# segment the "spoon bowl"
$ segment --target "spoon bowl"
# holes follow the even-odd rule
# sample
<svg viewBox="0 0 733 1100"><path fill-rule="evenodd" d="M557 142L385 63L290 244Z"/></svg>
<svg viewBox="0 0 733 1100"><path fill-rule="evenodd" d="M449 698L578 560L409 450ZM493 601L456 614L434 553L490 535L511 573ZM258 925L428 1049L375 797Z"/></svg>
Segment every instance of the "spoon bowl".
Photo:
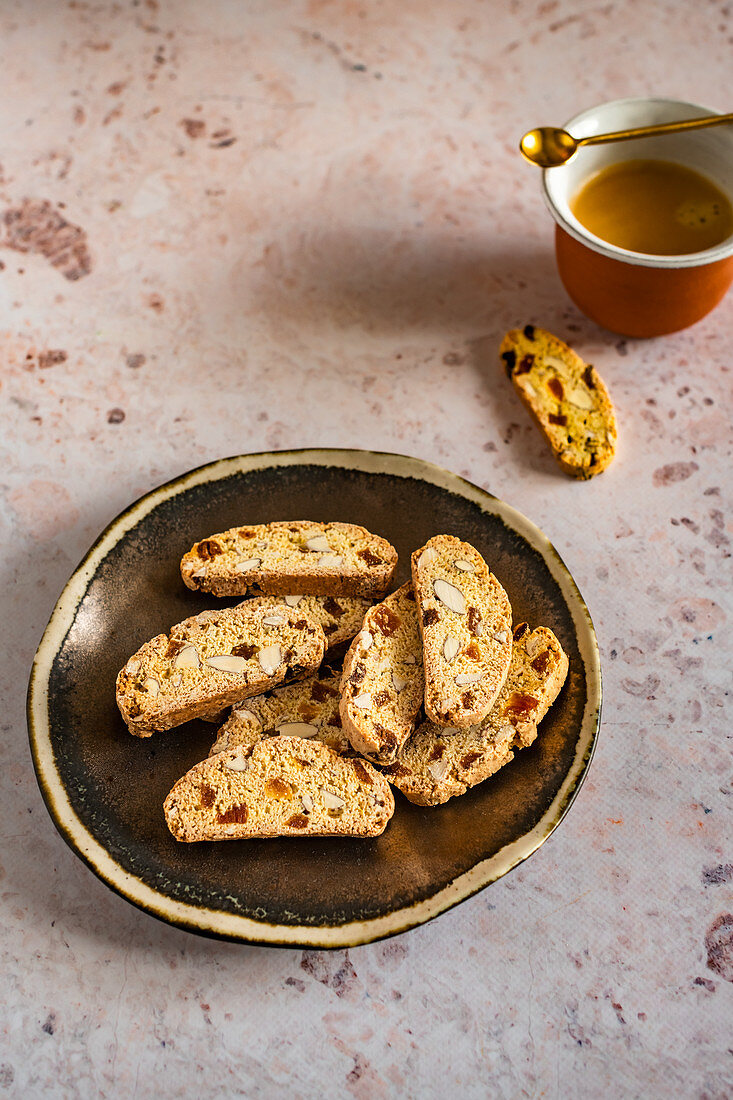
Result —
<svg viewBox="0 0 733 1100"><path fill-rule="evenodd" d="M520 144L520 150L525 158L531 163L544 168L554 167L563 164L572 157L578 148L578 140L564 129L553 127L541 127L530 130L522 138Z"/></svg>

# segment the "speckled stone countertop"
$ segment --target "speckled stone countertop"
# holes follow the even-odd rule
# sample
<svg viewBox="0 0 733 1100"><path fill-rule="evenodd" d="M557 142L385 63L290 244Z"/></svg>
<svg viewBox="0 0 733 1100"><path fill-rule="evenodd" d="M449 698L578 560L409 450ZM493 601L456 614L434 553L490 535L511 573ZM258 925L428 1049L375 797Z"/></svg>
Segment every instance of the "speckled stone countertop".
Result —
<svg viewBox="0 0 733 1100"><path fill-rule="evenodd" d="M664 339L634 343L603 332L579 315L558 282L537 174L519 161L515 142L528 125L561 121L590 104L625 95L664 94L730 110L731 6L709 2L693 20L683 0L589 4L573 0L240 3L236 0L102 3L5 2L0 9L3 74L0 162L2 366L0 370L2 585L0 892L0 1097L242 1096L251 1097L684 1097L719 1100L733 1093L733 767L730 750L732 297L697 327ZM34 649L66 578L103 526L134 498L172 476L223 454L311 445L395 450L432 460L497 493L547 531L578 581L597 626L605 674L604 726L589 776L566 822L530 860L505 879L430 924L381 944L331 954L257 948L197 939L135 910L95 879L56 834L38 793L27 746L23 700ZM593 483L575 484L559 473L496 363L503 330L531 319L567 338L604 374L617 406L622 446L613 467Z"/></svg>

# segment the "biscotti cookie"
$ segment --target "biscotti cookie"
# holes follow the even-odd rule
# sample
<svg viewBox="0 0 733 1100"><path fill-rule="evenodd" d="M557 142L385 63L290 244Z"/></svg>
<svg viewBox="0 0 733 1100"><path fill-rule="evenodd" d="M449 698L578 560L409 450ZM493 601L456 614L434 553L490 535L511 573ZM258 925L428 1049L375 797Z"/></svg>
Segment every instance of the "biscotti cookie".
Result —
<svg viewBox="0 0 733 1100"><path fill-rule="evenodd" d="M501 345L500 352L510 378L521 399L535 419L554 455L565 472L580 479L587 479L599 473L609 465L615 454L617 435L615 414L607 389L594 367L587 364L561 340L545 330L528 325L522 330L513 330L507 333Z"/></svg>
<svg viewBox="0 0 733 1100"><path fill-rule="evenodd" d="M507 595L477 550L469 544L449 535L438 535L412 554L412 571L414 590L420 610L420 628L422 633L425 677L425 711L428 719L439 725L466 727L478 722L488 714L506 678L512 650L512 613Z"/></svg>
<svg viewBox="0 0 733 1100"><path fill-rule="evenodd" d="M294 736L319 740L342 754L354 755L351 745L344 735L339 710L341 672L322 667L317 674L302 681L284 686L247 700L235 706L220 730L209 754L213 755L239 745L251 745L268 736Z"/></svg>
<svg viewBox="0 0 733 1100"><path fill-rule="evenodd" d="M531 631L525 622L517 626L509 674L488 719L467 729L446 728L427 722L421 724L408 741L395 762L382 772L411 802L426 806L439 805L483 781L513 759L515 749L531 745L537 734L537 726L557 696L567 676L568 659L556 637L549 629L541 627Z"/></svg>
<svg viewBox="0 0 733 1100"><path fill-rule="evenodd" d="M351 640L360 630L365 615L373 601L363 597L345 597L302 595L261 596L255 601L265 606L275 606L281 604L298 608L305 617L321 626L326 637L327 650L331 650Z"/></svg>
<svg viewBox="0 0 733 1100"><path fill-rule="evenodd" d="M174 626L168 635L161 634L146 643L129 659L117 677L117 703L130 732L138 736L149 736L153 731L165 730L202 715L209 714L278 685L285 680L304 676L318 669L325 651L325 637L320 626L307 619L298 608L254 606L245 602L233 608L203 612Z"/></svg>
<svg viewBox="0 0 733 1100"><path fill-rule="evenodd" d="M367 761L344 759L323 743L299 738L275 737L222 752L194 766L173 788L164 803L165 819L174 838L185 842L279 836L338 836L375 837L383 832L394 811L394 799L388 783Z"/></svg>
<svg viewBox="0 0 733 1100"><path fill-rule="evenodd" d="M412 731L416 717L423 703L424 679L417 607L411 584L407 583L366 614L361 632L355 638L345 658L341 685L342 693L340 712L344 731L355 750L377 762L386 763L393 759Z"/></svg>
<svg viewBox="0 0 733 1100"><path fill-rule="evenodd" d="M181 575L187 587L222 596L242 596L248 593L350 596L378 599L386 592L397 562L397 553L386 540L355 524L290 521L235 528L200 540L181 560Z"/></svg>
<svg viewBox="0 0 733 1100"><path fill-rule="evenodd" d="M359 597L309 596L300 595L258 597L250 601L251 605L273 607L283 604L292 607L298 607L305 617L321 626L325 634L327 651L336 650L351 640L361 627L366 611L373 605L371 600ZM199 715L203 720L219 724L225 720L226 711L215 710L212 714Z"/></svg>

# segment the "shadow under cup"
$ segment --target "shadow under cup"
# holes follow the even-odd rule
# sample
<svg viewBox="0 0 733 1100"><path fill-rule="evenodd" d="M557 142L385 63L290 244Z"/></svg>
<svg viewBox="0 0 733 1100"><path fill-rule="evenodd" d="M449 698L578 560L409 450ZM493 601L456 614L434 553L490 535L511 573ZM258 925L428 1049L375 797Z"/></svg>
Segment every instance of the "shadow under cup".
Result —
<svg viewBox="0 0 733 1100"><path fill-rule="evenodd" d="M607 329L629 337L652 337L677 331L697 322L717 305L733 281L733 236L705 251L681 255L655 255L632 252L610 244L590 232L573 214L569 205L587 179L606 166L635 158L675 161L711 179L733 202L733 124L691 132L581 148L567 165L543 171L544 198L556 222L555 242L558 271L568 294L585 315ZM707 108L676 100L640 98L609 102L575 116L565 126L576 138L658 123L716 114Z"/></svg>

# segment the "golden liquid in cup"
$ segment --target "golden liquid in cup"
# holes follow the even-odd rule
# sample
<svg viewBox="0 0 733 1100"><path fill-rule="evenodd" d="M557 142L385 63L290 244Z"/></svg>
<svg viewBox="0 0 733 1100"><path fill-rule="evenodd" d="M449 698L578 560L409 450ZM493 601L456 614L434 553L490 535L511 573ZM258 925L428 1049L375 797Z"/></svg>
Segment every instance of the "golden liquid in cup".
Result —
<svg viewBox="0 0 733 1100"><path fill-rule="evenodd" d="M673 162L638 159L610 165L590 177L575 195L570 205L575 217L591 232L614 246L636 252L660 255L679 255L699 252L720 244L733 233L733 206L725 194L711 181L693 170Z"/></svg>

